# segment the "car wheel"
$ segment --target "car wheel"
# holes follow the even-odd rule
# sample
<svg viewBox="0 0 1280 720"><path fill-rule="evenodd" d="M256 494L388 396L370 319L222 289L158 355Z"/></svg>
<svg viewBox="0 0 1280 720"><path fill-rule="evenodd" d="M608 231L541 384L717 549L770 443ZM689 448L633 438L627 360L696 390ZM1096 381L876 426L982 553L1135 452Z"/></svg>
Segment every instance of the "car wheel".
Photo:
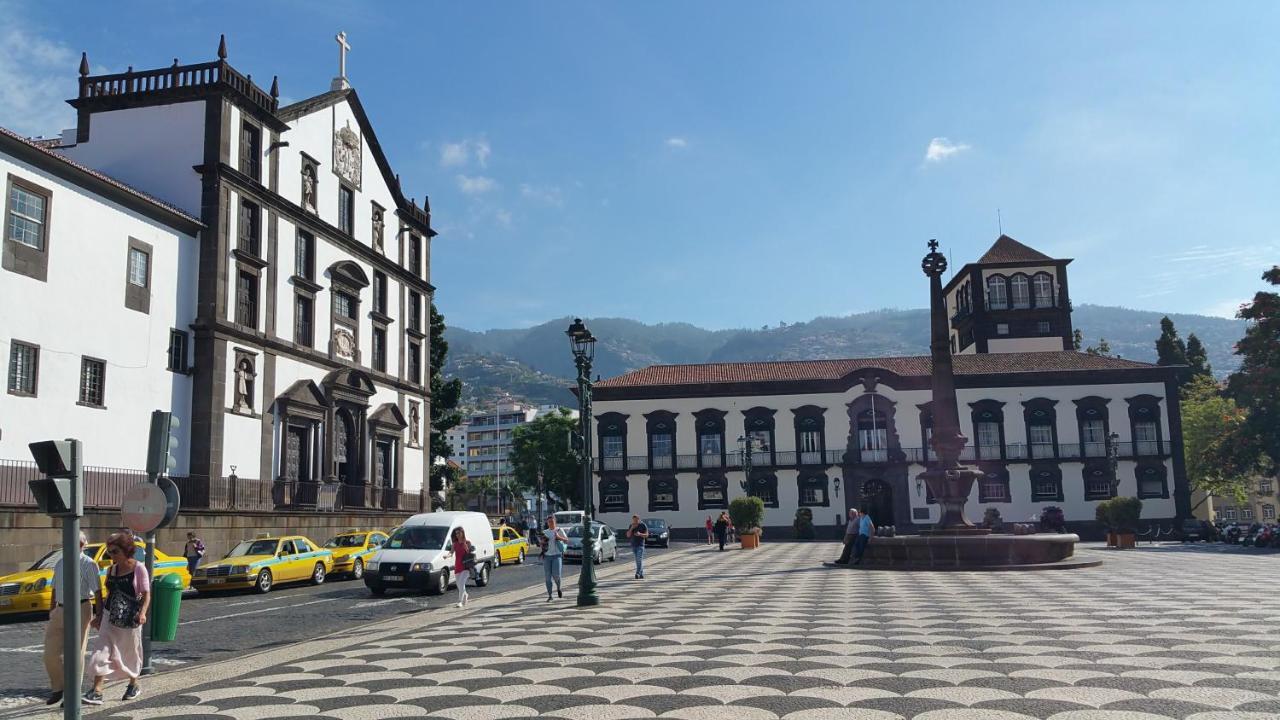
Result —
<svg viewBox="0 0 1280 720"><path fill-rule="evenodd" d="M429 588L429 594L436 595L442 595L447 592L449 583L447 569L442 569L437 576L436 580Z"/></svg>
<svg viewBox="0 0 1280 720"><path fill-rule="evenodd" d="M262 569L258 575L255 584L255 590L260 593L265 593L269 592L273 584L273 578L269 569Z"/></svg>
<svg viewBox="0 0 1280 720"><path fill-rule="evenodd" d="M593 565L600 565L603 561L603 556L602 551L597 551L593 556Z"/></svg>
<svg viewBox="0 0 1280 720"><path fill-rule="evenodd" d="M363 559L357 559L353 565L352 576L353 578L358 580L363 577L364 569Z"/></svg>
<svg viewBox="0 0 1280 720"><path fill-rule="evenodd" d="M516 564L524 564L526 555L524 550L520 549L517 557Z"/></svg>
<svg viewBox="0 0 1280 720"><path fill-rule="evenodd" d="M475 582L477 587L484 587L488 585L489 581L489 567L487 563L483 563L477 570L475 576Z"/></svg>
<svg viewBox="0 0 1280 720"><path fill-rule="evenodd" d="M314 567L313 572L311 575L311 583L314 585L318 585L323 584L326 576L326 572L323 563L316 563Z"/></svg>
<svg viewBox="0 0 1280 720"><path fill-rule="evenodd" d="M494 558L494 568L501 567L502 563L501 551L496 551Z"/></svg>
<svg viewBox="0 0 1280 720"><path fill-rule="evenodd" d="M386 588L379 586L375 586L369 588L372 595L376 597L383 597L386 593Z"/></svg>

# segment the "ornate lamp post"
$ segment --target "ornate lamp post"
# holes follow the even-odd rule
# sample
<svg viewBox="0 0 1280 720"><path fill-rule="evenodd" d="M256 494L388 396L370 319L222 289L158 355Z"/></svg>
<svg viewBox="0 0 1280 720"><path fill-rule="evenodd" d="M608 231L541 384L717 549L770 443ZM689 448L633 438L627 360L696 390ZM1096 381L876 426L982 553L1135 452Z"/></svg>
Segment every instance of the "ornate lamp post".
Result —
<svg viewBox="0 0 1280 720"><path fill-rule="evenodd" d="M750 480L753 463L753 459L752 454L758 440L742 435L737 440L741 455L744 474L744 478L741 482L741 486L744 492L750 495Z"/></svg>
<svg viewBox="0 0 1280 720"><path fill-rule="evenodd" d="M599 605L599 598L596 592L596 582L594 566L594 542L591 525L594 513L592 486L592 475L591 400L592 386L590 375L596 340L584 324L581 318L576 318L566 332L569 337L577 371L577 380L579 392L581 457L582 467L584 517L582 531L582 564L577 601L579 607Z"/></svg>

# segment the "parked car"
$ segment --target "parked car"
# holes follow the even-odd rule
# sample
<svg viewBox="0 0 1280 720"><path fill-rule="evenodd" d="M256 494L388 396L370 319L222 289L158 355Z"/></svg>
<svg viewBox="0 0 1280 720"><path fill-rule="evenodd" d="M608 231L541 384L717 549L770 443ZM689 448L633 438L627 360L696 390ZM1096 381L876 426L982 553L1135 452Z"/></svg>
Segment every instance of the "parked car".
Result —
<svg viewBox="0 0 1280 720"><path fill-rule="evenodd" d="M669 547L670 539L670 529L665 520L657 518L648 518L641 520L648 529L649 535L645 541L645 546L654 546Z"/></svg>
<svg viewBox="0 0 1280 720"><path fill-rule="evenodd" d="M500 566L505 563L516 564L523 564L528 551L528 542L524 535L514 528L505 525L492 530L495 552L495 567Z"/></svg>
<svg viewBox="0 0 1280 720"><path fill-rule="evenodd" d="M385 542L388 534L378 530L366 531L352 529L329 539L324 546L333 553L333 573L349 574L351 578L359 580L363 577L365 565Z"/></svg>
<svg viewBox="0 0 1280 720"><path fill-rule="evenodd" d="M374 596L381 596L390 588L425 590L431 594L444 594L453 583L454 551L451 539L453 528L462 527L469 542L473 545L476 558L475 570L472 576L476 585L482 587L488 584L490 569L495 562L495 544L487 515L477 512L455 511L416 514L392 532L387 541L365 568L364 582Z"/></svg>
<svg viewBox="0 0 1280 720"><path fill-rule="evenodd" d="M54 550L35 562L27 570L0 577L0 617L30 613L47 613L51 610L54 566L61 557L61 550ZM156 548L154 562L156 578L173 573L181 578L184 588L189 587L191 578L187 570L186 559L171 556ZM83 553L94 560L100 568L100 592L105 593L105 572L111 561L102 543L85 545ZM145 545L140 541L135 543L135 558L139 563L144 561Z"/></svg>
<svg viewBox="0 0 1280 720"><path fill-rule="evenodd" d="M1181 528L1181 536L1183 542L1197 542L1209 540L1210 538L1206 536L1204 527L1207 523L1202 524L1202 521L1192 518L1183 520Z"/></svg>
<svg viewBox="0 0 1280 720"><path fill-rule="evenodd" d="M553 513L558 526L563 527L567 527L571 525L581 526L584 521L585 511L579 510L570 510Z"/></svg>
<svg viewBox="0 0 1280 720"><path fill-rule="evenodd" d="M614 561L617 556L617 540L614 531L603 523L593 522L591 526L593 534L594 552L594 563L599 564L605 560ZM568 539L567 548L564 554L566 560L582 560L583 553L582 542L582 524L564 527Z"/></svg>
<svg viewBox="0 0 1280 720"><path fill-rule="evenodd" d="M304 536L274 536L263 534L251 540L245 540L237 545L222 559L196 569L190 585L201 592L242 588L252 588L261 593L269 592L276 584L304 581L317 585L322 584L334 567L333 554L330 550L322 548Z"/></svg>

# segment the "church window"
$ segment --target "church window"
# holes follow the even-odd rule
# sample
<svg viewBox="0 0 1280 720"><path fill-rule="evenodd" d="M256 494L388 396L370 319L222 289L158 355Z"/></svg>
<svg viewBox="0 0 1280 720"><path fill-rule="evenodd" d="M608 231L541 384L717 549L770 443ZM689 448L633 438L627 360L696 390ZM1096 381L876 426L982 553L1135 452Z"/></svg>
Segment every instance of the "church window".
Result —
<svg viewBox="0 0 1280 720"><path fill-rule="evenodd" d="M344 185L339 185L339 229L349 235L354 235L354 216L355 212L354 203L354 192Z"/></svg>
<svg viewBox="0 0 1280 720"><path fill-rule="evenodd" d="M105 399L105 380L106 362L101 360L82 356L82 362L80 379L79 404L94 407L103 407Z"/></svg>
<svg viewBox="0 0 1280 720"><path fill-rule="evenodd" d="M245 121L242 125L240 148L240 171L256 181L261 181L261 131L255 124Z"/></svg>
<svg viewBox="0 0 1280 720"><path fill-rule="evenodd" d="M241 251L260 258L260 207L254 203L242 199L240 204L239 227L237 242L237 248Z"/></svg>
<svg viewBox="0 0 1280 720"><path fill-rule="evenodd" d="M172 328L167 355L167 369L174 372L181 373L188 372L187 354L188 338L187 332Z"/></svg>
<svg viewBox="0 0 1280 720"><path fill-rule="evenodd" d="M385 328L375 326L373 329L372 339L373 361L373 369L382 372L386 372L386 356L387 332Z"/></svg>
<svg viewBox="0 0 1280 720"><path fill-rule="evenodd" d="M1008 291L1006 280L1003 276L996 275L988 278L987 282L988 290L988 308L994 310L1001 310L1008 309Z"/></svg>
<svg viewBox="0 0 1280 720"><path fill-rule="evenodd" d="M128 282L132 285L143 288L148 287L149 281L149 254L143 250L138 248L130 247L128 261Z"/></svg>
<svg viewBox="0 0 1280 720"><path fill-rule="evenodd" d="M8 379L8 393L18 395L35 396L37 392L38 362L39 350L37 346L11 340Z"/></svg>
<svg viewBox="0 0 1280 720"><path fill-rule="evenodd" d="M1026 275L1022 274L1015 274L1012 278L1010 283L1012 299L1014 308L1023 309L1031 307L1030 290L1030 284Z"/></svg>
<svg viewBox="0 0 1280 720"><path fill-rule="evenodd" d="M48 195L11 180L9 190L7 227L6 238L37 250L44 251L46 232Z"/></svg>
<svg viewBox="0 0 1280 720"><path fill-rule="evenodd" d="M422 322L421 301L421 295L415 291L410 291L409 295L408 318L407 325L409 329L416 331L421 331Z"/></svg>
<svg viewBox="0 0 1280 720"><path fill-rule="evenodd" d="M298 294L295 298L295 330L294 339L297 344L309 348L314 345L314 300L306 295Z"/></svg>
<svg viewBox="0 0 1280 720"><path fill-rule="evenodd" d="M314 236L307 232L299 230L295 239L295 276L308 280L314 280L314 269L315 241Z"/></svg>
<svg viewBox="0 0 1280 720"><path fill-rule="evenodd" d="M350 294L341 291L335 293L335 311L338 316L349 319L356 319L356 303L354 299Z"/></svg>
<svg viewBox="0 0 1280 720"><path fill-rule="evenodd" d="M422 240L420 236L416 234L410 234L409 238L408 253L408 260L409 270L415 275L420 277L422 274Z"/></svg>
<svg viewBox="0 0 1280 720"><path fill-rule="evenodd" d="M245 268L238 271L237 280L236 305L236 323L257 329L258 313L258 276Z"/></svg>
<svg viewBox="0 0 1280 720"><path fill-rule="evenodd" d="M383 273L379 271L374 271L373 278L373 299L374 311L383 315L387 315L387 291L388 283L387 276Z"/></svg>
<svg viewBox="0 0 1280 720"><path fill-rule="evenodd" d="M415 341L409 341L407 344L407 380L421 385L421 358L420 345Z"/></svg>
<svg viewBox="0 0 1280 720"><path fill-rule="evenodd" d="M1054 305L1053 294L1053 281L1051 276L1047 273L1038 273L1034 276L1033 283L1033 289L1036 307L1051 307Z"/></svg>

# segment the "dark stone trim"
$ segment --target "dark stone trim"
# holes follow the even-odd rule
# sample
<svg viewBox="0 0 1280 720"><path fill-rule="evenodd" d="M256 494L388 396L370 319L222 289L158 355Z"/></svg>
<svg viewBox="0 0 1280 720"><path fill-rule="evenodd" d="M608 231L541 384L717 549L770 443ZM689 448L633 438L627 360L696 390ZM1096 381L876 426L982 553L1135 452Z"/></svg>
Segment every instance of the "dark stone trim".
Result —
<svg viewBox="0 0 1280 720"><path fill-rule="evenodd" d="M1055 459L1059 454L1059 438L1056 421L1056 406L1059 401L1046 398L1039 397L1022 402L1024 409L1024 425L1028 457L1034 463L1036 459L1031 457L1032 450L1031 435L1031 425L1037 425L1046 424L1050 427L1053 445L1053 455Z"/></svg>
<svg viewBox="0 0 1280 720"><path fill-rule="evenodd" d="M275 444L274 440L275 418L271 411L268 399L276 397L276 354L264 351L263 355L262 370L259 374L261 378L261 390L264 409L261 415L260 442L259 478L272 478L273 460Z"/></svg>
<svg viewBox="0 0 1280 720"><path fill-rule="evenodd" d="M4 213L0 217L0 235L3 239L2 259L0 265L5 269L31 278L43 282L47 281L48 268L50 253L52 218L52 190L16 176L8 173L4 197ZM37 249L11 239L8 231L9 215L11 211L10 200L14 185L45 199L44 217L42 224L42 249ZM0 140L7 137L0 132Z"/></svg>
<svg viewBox="0 0 1280 720"><path fill-rule="evenodd" d="M166 360L166 369L177 374L190 376L192 373L192 367L189 361L189 357L191 340L191 335L188 331L177 328L171 328L169 348L172 349L174 338L180 336L182 339L182 355L179 367L174 367L170 361L171 353L167 353Z"/></svg>
<svg viewBox="0 0 1280 720"><path fill-rule="evenodd" d="M149 315L153 272L155 257L153 246L133 237L127 237L125 280L125 296L124 301L125 307ZM137 250L145 254L147 259L145 285L141 287L133 284L130 279L130 258L133 250Z"/></svg>
<svg viewBox="0 0 1280 720"><path fill-rule="evenodd" d="M1064 503L1063 479L1061 467L1053 460L1040 460L1031 464L1028 471L1030 497L1032 503L1049 502ZM1036 484L1036 476L1042 473L1048 473L1056 484L1056 492L1051 498L1037 497L1035 490Z"/></svg>
<svg viewBox="0 0 1280 720"><path fill-rule="evenodd" d="M971 411L971 420L974 437L969 440L976 449L979 443L977 427L979 422L993 422L997 424L999 436L999 459L1003 460L1007 457L1003 407L1006 403L989 399L984 399L969 404ZM980 458L984 460L996 459L998 458Z"/></svg>
<svg viewBox="0 0 1280 720"><path fill-rule="evenodd" d="M978 479L977 483L979 492L978 504L1012 504L1012 494L1010 484L1010 476L1007 466L1000 462L984 462L980 461L976 464L986 477ZM999 497L989 496L986 492L987 488L986 484L992 477L1003 485L1003 495Z"/></svg>
<svg viewBox="0 0 1280 720"><path fill-rule="evenodd" d="M797 507L831 507L830 482L825 472L803 472L797 473ZM808 488L820 488L822 492L822 501L809 503L804 501L804 491Z"/></svg>
<svg viewBox="0 0 1280 720"><path fill-rule="evenodd" d="M629 492L629 480L624 476L614 475L606 473L601 475L598 482L599 496L601 500L600 509L601 513L615 512L630 513ZM605 498L610 496L621 496L622 500L620 503L606 502Z"/></svg>
<svg viewBox="0 0 1280 720"><path fill-rule="evenodd" d="M297 275L292 275L289 280L300 292L304 292L308 294L313 295L323 290L323 286L313 281Z"/></svg>
<svg viewBox="0 0 1280 720"><path fill-rule="evenodd" d="M695 419L696 453L698 465L702 468L703 458L701 440L703 436L719 437L720 452L719 457L720 467L725 467L727 455L725 425L725 419L728 412L715 409L704 409L693 413Z"/></svg>
<svg viewBox="0 0 1280 720"><path fill-rule="evenodd" d="M804 453L801 440L802 433L806 431L817 431L819 438L819 464L825 464L827 445L825 435L825 414L826 408L813 405L806 405L798 408L792 409L793 417L794 445L797 464L802 464Z"/></svg>
<svg viewBox="0 0 1280 720"><path fill-rule="evenodd" d="M729 496L728 481L724 472L717 472L713 470L708 470L699 473L696 481L698 494L698 510L728 510ZM721 495L721 500L707 500L706 494L707 490L719 491Z"/></svg>
<svg viewBox="0 0 1280 720"><path fill-rule="evenodd" d="M766 508L780 508L780 499L778 495L778 483L776 474L771 471L753 468L750 478L745 480L746 486L744 490L750 496L758 497L762 499ZM767 499L761 493L770 496L772 500Z"/></svg>
<svg viewBox="0 0 1280 720"><path fill-rule="evenodd" d="M238 262L257 270L261 270L269 266L269 261L238 248L231 250L231 254Z"/></svg>
<svg viewBox="0 0 1280 720"><path fill-rule="evenodd" d="M1163 422L1161 417L1160 406L1162 398L1148 394L1144 394L1125 399L1128 406L1128 413L1130 424L1130 438L1132 442L1135 457L1139 451L1136 429L1136 423L1149 421L1155 423L1156 433L1156 445L1157 451L1153 456L1163 456L1167 449L1163 436Z"/></svg>
<svg viewBox="0 0 1280 720"><path fill-rule="evenodd" d="M374 310L368 313L368 317L375 323L384 326L388 326L394 322L394 318Z"/></svg>
<svg viewBox="0 0 1280 720"><path fill-rule="evenodd" d="M756 432L763 431L768 433L768 447L766 451L769 456L769 465L776 464L776 427L775 416L777 410L760 406L757 406L743 411L743 435L746 436L750 432Z"/></svg>
<svg viewBox="0 0 1280 720"><path fill-rule="evenodd" d="M107 371L109 364L105 359L92 356L82 355L77 387L77 405L84 407L100 409L107 409L105 402L107 386ZM100 363L102 367L101 386L100 391L102 402L97 404L83 400L84 382L84 365L86 361Z"/></svg>
<svg viewBox="0 0 1280 720"><path fill-rule="evenodd" d="M884 416L887 442L886 455L888 463L902 463L905 459L901 450L899 435L896 425L896 409L897 403L878 393L866 393L850 401L846 406L850 429L846 444L846 458L853 461L861 457L858 438L859 426L858 416L873 409L872 397L879 400L873 404L875 411ZM873 465L877 463L862 463Z"/></svg>
<svg viewBox="0 0 1280 720"><path fill-rule="evenodd" d="M1059 276L1061 276L1066 265L1071 263L1074 259L1050 259L1037 261L1033 260L992 263L967 263L959 269L943 288L943 294L947 295L953 290L959 279L968 274L975 272L979 273L985 269L1010 269L1034 267L1054 266L1059 269Z"/></svg>
<svg viewBox="0 0 1280 720"><path fill-rule="evenodd" d="M257 103L248 95L223 80L218 82L176 86L168 88L115 94L105 94L80 97L66 101L83 117L98 112L168 105L203 99L232 102L245 113L278 132L290 130L289 126L279 118L278 114ZM240 75L224 61L212 65L221 65L235 75ZM88 128L85 124L77 129L85 135L83 142L88 139ZM264 97L268 94L254 85L255 89Z"/></svg>
<svg viewBox="0 0 1280 720"><path fill-rule="evenodd" d="M1135 495L1140 499L1166 499L1170 498L1168 478L1168 470L1161 461L1141 460L1134 464L1134 475L1136 484ZM1154 494L1144 494L1142 488L1143 475L1152 475L1161 481L1161 491Z"/></svg>
<svg viewBox="0 0 1280 720"><path fill-rule="evenodd" d="M1171 374L1165 384L1165 394L1169 419L1170 451L1173 478L1173 492L1177 518L1192 518L1191 497L1191 489L1186 473L1182 425L1179 390L1176 375Z"/></svg>
<svg viewBox="0 0 1280 720"><path fill-rule="evenodd" d="M267 219L267 260L265 318L265 329L268 334L276 334L277 330L278 301L277 297L279 268L278 257L278 225L276 212L268 210Z"/></svg>
<svg viewBox="0 0 1280 720"><path fill-rule="evenodd" d="M599 451L601 463L605 460L604 449L604 438L609 437L622 437L622 452L621 457L624 461L628 457L627 446L627 420L629 416L618 412L607 412L595 416L595 422L597 433L597 447Z"/></svg>
<svg viewBox="0 0 1280 720"><path fill-rule="evenodd" d="M643 415L646 420L646 455L648 459L648 465L651 469L654 465L652 437L656 431L661 431L663 435L669 433L672 438L670 463L673 469L678 455L677 414L673 412L664 410L658 410Z"/></svg>
<svg viewBox="0 0 1280 720"><path fill-rule="evenodd" d="M40 345L15 338L11 338L9 343L10 347L10 352L6 369L6 378L8 378L8 370L12 363L13 353L15 346L20 345L33 349L35 361L32 376L32 392L28 392L8 386L8 379L6 380L7 392L11 396L38 398L39 386L39 374L41 362L40 357Z"/></svg>
<svg viewBox="0 0 1280 720"><path fill-rule="evenodd" d="M1089 419L1102 419L1104 438L1110 438L1111 429L1108 406L1111 399L1098 396L1088 396L1083 398L1072 400L1076 407L1077 427L1077 436L1081 449L1082 457L1084 453L1085 438L1083 431L1083 423Z"/></svg>
<svg viewBox="0 0 1280 720"><path fill-rule="evenodd" d="M647 484L648 493L647 512L679 511L679 481L674 473L651 474ZM655 498L657 494L666 492L670 492L672 499L670 503L664 502L657 502Z"/></svg>

